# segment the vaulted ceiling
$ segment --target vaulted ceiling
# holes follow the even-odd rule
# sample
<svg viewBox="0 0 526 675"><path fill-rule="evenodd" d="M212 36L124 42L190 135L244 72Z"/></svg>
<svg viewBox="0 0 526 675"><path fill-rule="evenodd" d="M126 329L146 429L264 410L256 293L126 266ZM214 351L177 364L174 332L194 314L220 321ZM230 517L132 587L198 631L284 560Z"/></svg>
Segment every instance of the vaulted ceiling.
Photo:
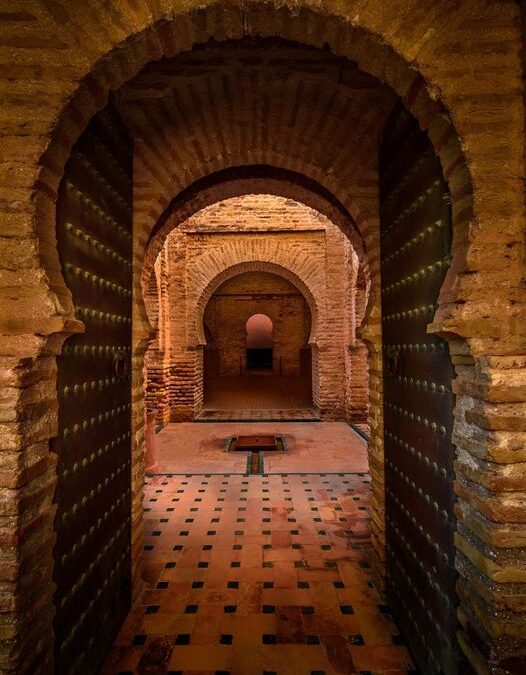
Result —
<svg viewBox="0 0 526 675"><path fill-rule="evenodd" d="M378 137L396 98L391 90L346 59L334 55L327 49L317 49L276 39L257 39L205 44L176 58L153 62L118 92L118 105L135 137L135 203L137 215L152 214L152 202L158 218L170 200L196 180L226 167L261 164L287 168L320 180L336 180L365 210L374 213L376 201L376 170Z"/></svg>

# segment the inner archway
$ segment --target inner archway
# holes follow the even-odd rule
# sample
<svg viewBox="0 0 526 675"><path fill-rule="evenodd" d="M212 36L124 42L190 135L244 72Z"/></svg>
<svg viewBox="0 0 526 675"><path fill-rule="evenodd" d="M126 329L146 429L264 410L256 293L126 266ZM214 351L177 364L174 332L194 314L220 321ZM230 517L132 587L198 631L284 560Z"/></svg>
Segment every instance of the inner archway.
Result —
<svg viewBox="0 0 526 675"><path fill-rule="evenodd" d="M317 418L313 409L312 390L314 377L319 377L319 371L312 373L309 340L312 322L309 304L299 290L285 277L266 271L252 271L238 274L223 282L211 296L204 310L203 322L209 337L203 351L204 392L202 418L209 420L225 417L250 420L256 417L287 419ZM319 390L319 382L313 387Z"/></svg>

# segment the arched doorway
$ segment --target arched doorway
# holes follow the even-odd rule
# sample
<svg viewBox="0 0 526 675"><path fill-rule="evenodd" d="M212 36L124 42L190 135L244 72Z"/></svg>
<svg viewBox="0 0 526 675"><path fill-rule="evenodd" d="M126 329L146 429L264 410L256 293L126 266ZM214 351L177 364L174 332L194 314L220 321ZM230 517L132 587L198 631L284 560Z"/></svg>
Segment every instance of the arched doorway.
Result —
<svg viewBox="0 0 526 675"><path fill-rule="evenodd" d="M446 618L446 624L450 619L452 615L454 618L454 601L453 590L451 581L454 580L454 573L451 575L452 565L452 560L443 558L444 564L448 571L443 575L437 573L440 578L441 583L439 584L434 579L428 580L422 578L422 582L414 592L414 596L411 601L412 603L407 609L406 613L404 615L405 618L410 617L413 624L416 620L415 616L419 616L419 625L424 625L423 632L425 645L435 635L436 629L437 617L432 615L430 617L425 613L420 616L415 614L419 610L418 605L412 602L420 593L432 591L441 597L445 595L450 598L449 609L449 613ZM122 316L108 311L105 298L101 298L101 305L95 308L91 307L87 308L87 314L86 312L86 308L81 308L82 313L88 317L92 317L106 319L111 322L121 323L123 319ZM327 296L327 301L328 305L333 307L333 319L335 326L342 316L338 314L338 307L339 309L338 299L333 297L329 292ZM412 540L416 540L415 546L423 545L425 547L427 546L426 539L422 530L415 530L414 527L410 534ZM411 500L407 501L404 501L404 507L406 510L410 507L413 512L420 518L421 515L420 510ZM450 481L448 484L449 490L445 498L446 503L449 507L448 518L452 513L451 484ZM119 254L114 251L113 248L109 248L109 254L113 260L118 261ZM420 658L427 662L427 658L425 650L419 652L415 647L415 653L420 654ZM417 130L417 138L416 145L420 145L422 136L420 130ZM87 530L86 537L93 525L89 521L86 525ZM409 172L409 176L413 168L413 161L408 162ZM436 299L433 295L426 298L432 302L433 306ZM99 412L99 418L102 414L103 422L106 418L106 413L101 411ZM94 248L98 251L101 250L105 253L107 249L101 249L96 243ZM391 231L392 225L389 221L386 225L387 231ZM408 137L413 143L413 129L409 133ZM61 641L61 646L68 643L67 635L65 639ZM86 620L86 619L81 616L75 625ZM246 348L245 340L247 339L243 335L243 348ZM93 637L90 635L88 639L88 644L93 641ZM246 320L243 320L242 324L243 332L245 328ZM429 178L426 174L426 189L429 189L427 183ZM381 420L381 412L377 410L376 413ZM91 208L89 198L86 203L88 204L88 209ZM95 229L98 222L95 217L94 224ZM62 413L66 408L62 405L60 409ZM126 259L123 264L128 267L128 262ZM82 614L89 617L89 611ZM98 213L96 209L94 211L96 217L98 217ZM214 333L213 329L207 321L212 333ZM433 293L438 290L433 287L432 291ZM431 177L436 181L436 176L434 175ZM90 611L94 613L94 605ZM91 243L89 239L85 239L89 244ZM438 667L440 667L440 661L437 661ZM454 672L450 669L454 666L448 666L451 672ZM406 634L411 635L409 629ZM76 656L77 660L83 656ZM432 545L436 543L435 541L431 541ZM423 195L418 195L419 200ZM385 155L389 155L389 151L387 151ZM74 651L78 654L78 648ZM330 278L328 286L330 289ZM389 403L389 405L399 405L397 404L393 404ZM404 411L408 409L401 407ZM391 522L387 521L389 527ZM123 98L126 104L126 97ZM129 289L123 288L126 292ZM124 317L126 322L128 317ZM421 308L417 309L420 313ZM423 537L422 542L419 540ZM89 633L87 630L84 634ZM396 147L396 143L392 144ZM416 159L420 159L418 155ZM413 186L411 186L411 190L413 190ZM276 327L276 323L274 320L274 324ZM390 408L386 408L386 410L390 410ZM83 420L81 424L85 424ZM93 238L93 235L87 235L90 236ZM94 418L97 422L97 417ZM91 419L88 423L91 424ZM66 629L69 630L69 625ZM111 345L116 347L118 345ZM397 526L394 524L393 528ZM421 142L425 145L424 141ZM447 269L447 265L444 269ZM389 461L393 461L391 458Z"/></svg>
<svg viewBox="0 0 526 675"><path fill-rule="evenodd" d="M273 346L273 324L271 318L264 314L254 314L246 321L246 368L248 372L261 371L269 373L273 373L274 369Z"/></svg>
<svg viewBox="0 0 526 675"><path fill-rule="evenodd" d="M405 309L404 311L406 311Z"/></svg>
<svg viewBox="0 0 526 675"><path fill-rule="evenodd" d="M204 309L202 321L208 332L209 337L203 349L203 382L204 390L203 409L198 419L220 419L224 417L250 420L262 416L266 418L296 419L299 414L306 418L315 418L312 396L313 379L319 376L306 367L305 351L311 351L309 343L312 325L311 309L305 297L291 281L280 275L276 267L271 267L272 271L257 271L232 273L210 296Z"/></svg>
<svg viewBox="0 0 526 675"><path fill-rule="evenodd" d="M105 295L101 299L101 305L95 308L91 307L87 308L80 306L80 312L87 317L92 317L113 322L122 323L124 318L120 315L103 310L107 308ZM430 639L429 632L433 633L435 629L433 622L436 622L436 617L426 618L426 615L422 615L419 621L419 625L424 625L423 632L422 632L424 643L425 645ZM437 586L434 580L432 582L430 588L441 596L445 594L447 597L451 597L452 589L450 581L452 577L448 572L447 576L449 585L447 589L445 583ZM101 248L105 244L97 244L98 238L95 244L95 248L97 251L101 250L104 254L108 248L108 254L114 261L120 261L118 253L111 247ZM404 614L404 618L413 617L411 621L415 621L416 613L418 609L418 605L412 604L408 605ZM91 608L89 611L84 611L81 618L83 625L87 626L89 621L90 611L95 612L95 606L91 604L87 606ZM241 333L242 337L241 341L243 353L245 351L246 343L245 331L246 319L245 317L241 322ZM62 640L60 642L61 647L75 644L72 640L68 640L71 632L69 625L66 625L67 636ZM418 543L420 536L424 536L422 532L411 530L410 534L411 538L417 538L415 539ZM101 411L98 416L102 418L102 423L113 417L113 412L109 413L110 417L108 418L105 411ZM86 522L86 531L85 535L81 535L87 537L93 526L93 522ZM451 612L454 617L454 602L450 601L449 608L450 606L450 613L447 618L446 623L450 620ZM428 581L423 581L421 586L418 587L418 593L423 592L427 586ZM451 569L452 561L449 559L443 559L445 565L448 570ZM452 513L451 509L452 501L450 497L450 493L445 498L449 505L449 514ZM419 652L415 646L415 653L420 653L423 660L427 659L425 650ZM209 322L207 322L213 335L215 331L215 335L216 341L219 337L219 334L214 330ZM95 232L98 225L98 220L96 218L92 221ZM93 233L85 235L85 238L89 245L92 242L87 237L93 237ZM412 508L416 505L404 501L406 510L409 506ZM419 140L421 132L418 129L416 145L420 144ZM408 137L411 143L414 142L412 137L413 131L411 130ZM76 649L75 657L77 661L83 657L78 655L78 649ZM123 568L121 575L121 579L125 579L126 570ZM91 208L89 198L86 202L89 214ZM60 409L60 413L61 415L66 408L63 404ZM90 495L92 490L98 490L98 486L94 485L89 492ZM398 334L403 344L405 339L402 334ZM88 639L93 645L93 635L90 635ZM84 426L87 420L80 420L80 424ZM87 222L90 218L84 218L84 215L82 215L83 222ZM103 127L103 133L108 133L107 127ZM392 229L392 224L387 224L388 230ZM128 266L127 261L123 260L124 267ZM426 176L426 190L427 188L428 176ZM119 289L115 289L118 294L122 292ZM81 501L88 498L85 494ZM95 208L94 212L97 217L98 215L97 211ZM332 301L329 293L328 302ZM408 629L407 636L412 635ZM407 165L412 168L412 162ZM396 405L400 402L398 400L397 404L393 404L389 403L389 405ZM274 320L274 326L276 331L276 323ZM95 416L95 423L99 419ZM79 611L82 606L77 605ZM63 416L58 418L63 421ZM91 418L88 424L92 424ZM412 602L415 598L413 598L408 602ZM84 635L89 632L86 629ZM448 667L452 673L451 666ZM407 407L404 407L403 410L407 410ZM112 345L112 347L116 347L118 345ZM401 495L397 495L398 500ZM391 521L387 521L389 526ZM81 634L78 630L76 634ZM432 541L433 546L436 542ZM109 546L106 542L105 547ZM394 460L390 459L388 460L391 462ZM119 569L117 566L113 569ZM418 514L420 518L420 515L419 509ZM100 556L101 552L96 555ZM79 624L78 620L75 625ZM232 282L224 282L228 284ZM113 290L113 286L111 286L111 290ZM125 317L124 321L128 321ZM390 408L386 408L386 410L390 410ZM61 425L65 423L61 421ZM75 508L76 504L71 508ZM127 291L127 290L124 286L124 290ZM241 369L243 364L241 362ZM122 497L124 499L124 492ZM93 510L91 514L95 513ZM118 584L116 588L120 587ZM388 535L389 533L389 527L388 528ZM390 573L393 574L394 570ZM396 143L394 143L394 144L396 148ZM432 299L430 296L428 299ZM397 527L394 524L393 527ZM424 544L425 547L428 544ZM86 573L86 579L88 576ZM427 626L425 623L427 620ZM82 273L84 274L84 269Z"/></svg>

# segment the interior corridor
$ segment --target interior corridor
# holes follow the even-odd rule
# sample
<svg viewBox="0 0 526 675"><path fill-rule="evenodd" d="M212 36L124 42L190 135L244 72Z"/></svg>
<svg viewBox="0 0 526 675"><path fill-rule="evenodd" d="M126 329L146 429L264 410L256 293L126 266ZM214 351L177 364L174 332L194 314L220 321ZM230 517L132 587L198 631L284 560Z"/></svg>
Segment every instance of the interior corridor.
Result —
<svg viewBox="0 0 526 675"><path fill-rule="evenodd" d="M263 474L246 474L246 452L223 452L224 441L229 435L269 433L273 426L262 424L171 425L160 433L158 473L147 475L144 499L146 591L130 613L101 671L107 675L140 673L262 675L335 675L343 673L405 675L413 672L411 661L384 599L377 590L370 562L370 489L365 442L344 423L323 423L314 425L283 425L273 430L289 437L287 453L264 452ZM341 472L308 472L315 453L325 461L325 466L337 466ZM205 471L194 472L196 464L189 459L193 449ZM169 456L178 473L167 472ZM308 432L315 427L317 437Z"/></svg>

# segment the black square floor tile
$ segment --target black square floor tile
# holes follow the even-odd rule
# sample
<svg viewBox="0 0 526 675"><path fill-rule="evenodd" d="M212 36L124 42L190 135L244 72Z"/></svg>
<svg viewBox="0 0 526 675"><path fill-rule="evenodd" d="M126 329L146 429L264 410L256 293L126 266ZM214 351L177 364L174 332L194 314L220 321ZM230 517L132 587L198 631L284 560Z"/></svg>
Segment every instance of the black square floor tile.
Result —
<svg viewBox="0 0 526 675"><path fill-rule="evenodd" d="M273 589L274 587L274 582L270 581L264 581L263 584L263 588L266 589Z"/></svg>
<svg viewBox="0 0 526 675"><path fill-rule="evenodd" d="M191 640L190 634L179 634L176 636L175 643L177 645L189 645Z"/></svg>
<svg viewBox="0 0 526 675"><path fill-rule="evenodd" d="M349 615L354 614L354 611L352 606L348 605L340 605L340 611L342 614Z"/></svg>
<svg viewBox="0 0 526 675"><path fill-rule="evenodd" d="M275 613L276 609L274 605L262 605L262 613L268 614L273 613Z"/></svg>
<svg viewBox="0 0 526 675"><path fill-rule="evenodd" d="M160 605L148 605L146 609L145 614L153 614L158 613L159 609L160 609Z"/></svg>
<svg viewBox="0 0 526 675"><path fill-rule="evenodd" d="M363 646L365 644L364 641L363 636L360 634L355 634L353 635L349 635L348 640L349 643L353 645L359 646Z"/></svg>
<svg viewBox="0 0 526 675"><path fill-rule="evenodd" d="M132 641L132 645L137 646L144 645L147 639L147 635L143 634L136 634L133 639Z"/></svg>
<svg viewBox="0 0 526 675"><path fill-rule="evenodd" d="M262 643L266 645L276 645L277 643L277 636L273 634L263 634L262 637Z"/></svg>
<svg viewBox="0 0 526 675"><path fill-rule="evenodd" d="M198 568L207 568L209 567L209 563L208 562L200 561L197 565Z"/></svg>
<svg viewBox="0 0 526 675"><path fill-rule="evenodd" d="M156 588L159 589L167 589L169 585L169 582L165 581L161 581L157 583Z"/></svg>
<svg viewBox="0 0 526 675"><path fill-rule="evenodd" d="M237 611L237 606L235 605L227 605L223 607L224 613L236 613Z"/></svg>
<svg viewBox="0 0 526 675"><path fill-rule="evenodd" d="M306 589L310 588L310 583L306 581L298 581L297 584L298 589Z"/></svg>
<svg viewBox="0 0 526 675"><path fill-rule="evenodd" d="M192 589L199 589L204 587L204 582L202 581L194 581L192 584Z"/></svg>
<svg viewBox="0 0 526 675"><path fill-rule="evenodd" d="M306 643L309 645L319 645L320 643L320 637L316 635L308 635L306 638Z"/></svg>
<svg viewBox="0 0 526 675"><path fill-rule="evenodd" d="M301 606L301 613L305 615L310 614L314 614L315 612L315 610L313 606Z"/></svg>
<svg viewBox="0 0 526 675"><path fill-rule="evenodd" d="M333 583L333 587L339 589L344 589L345 587L345 585L343 581L334 581Z"/></svg>
<svg viewBox="0 0 526 675"><path fill-rule="evenodd" d="M227 586L228 588L235 589L239 588L239 582L237 581L228 581Z"/></svg>
<svg viewBox="0 0 526 675"><path fill-rule="evenodd" d="M185 608L184 613L187 614L194 614L198 612L199 606L194 604L192 605L187 605Z"/></svg>
<svg viewBox="0 0 526 675"><path fill-rule="evenodd" d="M233 641L233 635L229 634L222 634L219 639L219 643L225 645L231 645Z"/></svg>

